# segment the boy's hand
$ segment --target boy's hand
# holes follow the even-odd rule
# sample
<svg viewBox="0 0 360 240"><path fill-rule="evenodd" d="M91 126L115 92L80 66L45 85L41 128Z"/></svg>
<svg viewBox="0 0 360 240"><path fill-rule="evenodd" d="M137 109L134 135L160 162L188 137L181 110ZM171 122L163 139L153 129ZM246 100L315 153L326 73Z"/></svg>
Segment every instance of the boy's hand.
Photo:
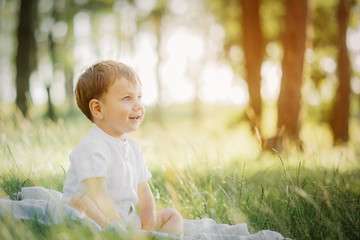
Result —
<svg viewBox="0 0 360 240"><path fill-rule="evenodd" d="M139 214L141 221L143 230L155 230L156 226L157 226L156 219L156 214L154 198L150 188L147 182L145 182L138 185L138 196L139 200L137 206L137 210Z"/></svg>
<svg viewBox="0 0 360 240"><path fill-rule="evenodd" d="M125 229L127 229L126 228L118 213L116 209L116 206L114 202L110 196L107 191L107 182L105 178L92 178L84 180L84 181L86 188L86 193L95 204L98 209L108 221L107 223L100 224L101 227L105 227L104 225L110 224L111 225L114 221L118 221L121 226Z"/></svg>

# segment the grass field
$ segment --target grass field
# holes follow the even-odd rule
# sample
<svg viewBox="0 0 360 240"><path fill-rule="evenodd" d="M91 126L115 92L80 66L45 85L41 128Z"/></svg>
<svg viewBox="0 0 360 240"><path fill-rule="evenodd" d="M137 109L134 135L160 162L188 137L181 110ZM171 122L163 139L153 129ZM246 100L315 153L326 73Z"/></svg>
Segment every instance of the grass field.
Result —
<svg viewBox="0 0 360 240"><path fill-rule="evenodd" d="M277 231L287 237L298 239L360 239L360 135L360 121L351 120L351 140L347 146L332 147L331 135L325 125L318 125L305 122L301 135L305 145L303 153L290 145L286 146L283 152L261 152L258 142L252 135L248 124L241 122L233 125L236 109L215 107L204 110L202 120L192 120L188 115L188 108L169 109L162 127L151 120L151 112L139 131L131 134L142 145L145 160L154 177L150 182L158 208L167 207L175 207L188 219L212 218L219 223L235 224L246 222L251 232L267 229ZM65 117L54 123L35 115L30 121L18 115L9 116L5 109L0 114L0 139L1 143L0 156L0 199L18 191L24 186L41 186L61 191L69 163L68 155L92 125L85 118L78 115ZM78 223L66 223L56 226L45 226L35 221L29 222L20 222L4 217L0 223L0 239L117 239L113 232L100 233L94 232Z"/></svg>

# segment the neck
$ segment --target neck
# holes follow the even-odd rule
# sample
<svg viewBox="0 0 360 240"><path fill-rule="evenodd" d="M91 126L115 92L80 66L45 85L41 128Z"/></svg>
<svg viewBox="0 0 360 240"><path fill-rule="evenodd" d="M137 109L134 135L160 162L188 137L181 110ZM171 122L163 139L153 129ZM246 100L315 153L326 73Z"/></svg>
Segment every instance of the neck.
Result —
<svg viewBox="0 0 360 240"><path fill-rule="evenodd" d="M118 134L115 133L111 131L105 126L101 124L96 123L97 127L98 127L107 134L122 141L123 141L127 140L125 138L125 134L120 133Z"/></svg>

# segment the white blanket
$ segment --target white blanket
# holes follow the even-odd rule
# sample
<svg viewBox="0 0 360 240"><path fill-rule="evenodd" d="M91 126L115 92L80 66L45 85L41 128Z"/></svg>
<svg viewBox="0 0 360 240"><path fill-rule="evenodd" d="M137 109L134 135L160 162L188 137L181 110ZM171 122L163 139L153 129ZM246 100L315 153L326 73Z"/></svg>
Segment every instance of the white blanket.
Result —
<svg viewBox="0 0 360 240"><path fill-rule="evenodd" d="M79 220L84 223L97 230L101 231L101 227L97 223L83 215L78 211L62 202L61 199L62 193L57 191L40 187L24 187L17 195L21 201L13 201L8 198L4 199L0 199L0 217L11 214L15 220L35 220L35 219L43 224L50 225L63 223L68 219L72 219ZM246 222L238 225L217 224L214 220L206 218L207 219L195 220L184 220L184 235L183 239L189 240L198 239L210 240L227 239L251 240L284 239L282 235L274 231L264 230L260 231L255 234L249 234ZM180 239L176 237L166 234L154 232L148 233L153 236L164 237L167 239Z"/></svg>

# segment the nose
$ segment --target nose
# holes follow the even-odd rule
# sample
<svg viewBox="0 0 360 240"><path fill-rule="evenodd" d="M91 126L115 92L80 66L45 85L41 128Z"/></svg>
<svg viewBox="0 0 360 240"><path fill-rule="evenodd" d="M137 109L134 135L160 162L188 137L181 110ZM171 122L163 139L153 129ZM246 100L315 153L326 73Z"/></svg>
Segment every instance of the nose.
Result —
<svg viewBox="0 0 360 240"><path fill-rule="evenodd" d="M144 108L144 107L141 101L140 100L136 100L134 104L134 108L136 111L141 110L145 109Z"/></svg>
<svg viewBox="0 0 360 240"><path fill-rule="evenodd" d="M136 109L137 108L138 108L142 106L142 105L141 101L137 99L134 103Z"/></svg>

